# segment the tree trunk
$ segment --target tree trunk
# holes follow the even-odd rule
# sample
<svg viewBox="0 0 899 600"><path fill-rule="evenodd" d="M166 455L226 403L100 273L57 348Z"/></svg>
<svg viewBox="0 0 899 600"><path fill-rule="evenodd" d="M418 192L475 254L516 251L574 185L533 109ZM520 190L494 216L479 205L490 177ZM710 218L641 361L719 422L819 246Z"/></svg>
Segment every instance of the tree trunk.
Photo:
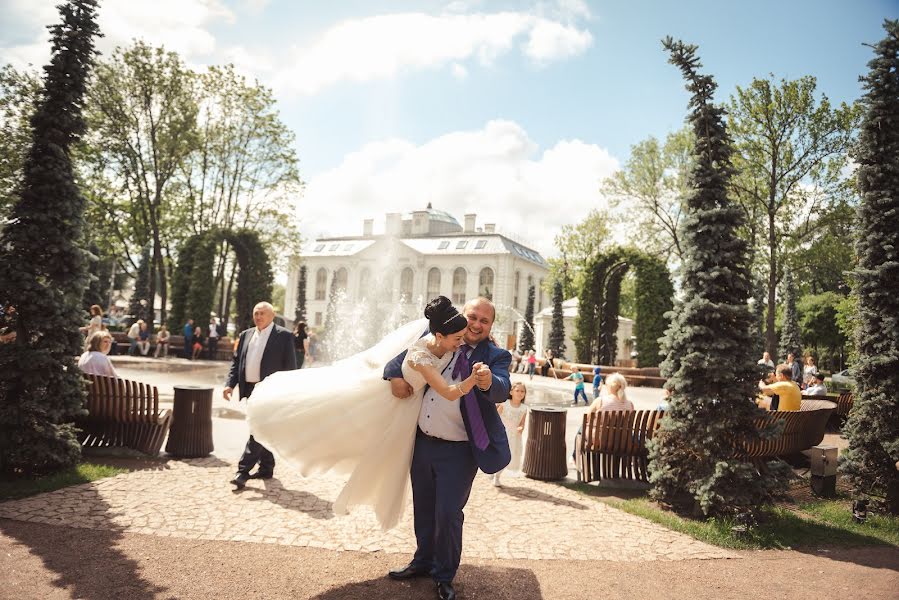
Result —
<svg viewBox="0 0 899 600"><path fill-rule="evenodd" d="M225 308L223 312L222 318L225 324L225 331L227 331L227 327L228 316L230 315L231 293L233 283L236 275L237 265L236 259L233 264L226 288L225 297ZM238 330L236 334L240 333Z"/></svg>
<svg viewBox="0 0 899 600"><path fill-rule="evenodd" d="M769 270L767 311L766 320L766 348L772 357L777 357L777 346L775 313L776 303L777 265L776 245L775 216L773 212L769 211L768 215L769 241Z"/></svg>

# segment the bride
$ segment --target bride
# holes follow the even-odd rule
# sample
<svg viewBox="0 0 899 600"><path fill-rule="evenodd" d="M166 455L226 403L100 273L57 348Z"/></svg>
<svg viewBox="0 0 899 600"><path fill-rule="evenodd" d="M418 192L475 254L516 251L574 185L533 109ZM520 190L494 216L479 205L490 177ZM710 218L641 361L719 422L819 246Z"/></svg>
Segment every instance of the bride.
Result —
<svg viewBox="0 0 899 600"><path fill-rule="evenodd" d="M461 344L468 320L451 305L450 299L440 296L429 303L424 312L425 318L408 323L387 336L372 348L323 368L276 372L257 385L248 403L247 414L251 432L257 441L279 454L306 476L327 471L350 476L333 506L333 513L343 516L351 506L367 505L372 507L383 530L393 528L401 518L407 504L413 447L424 388L430 386L447 400L457 400L475 385L474 373L458 384L448 385L441 374ZM389 382L382 378L384 365L408 348L402 367L404 379L415 389L410 397L398 399L393 396Z"/></svg>

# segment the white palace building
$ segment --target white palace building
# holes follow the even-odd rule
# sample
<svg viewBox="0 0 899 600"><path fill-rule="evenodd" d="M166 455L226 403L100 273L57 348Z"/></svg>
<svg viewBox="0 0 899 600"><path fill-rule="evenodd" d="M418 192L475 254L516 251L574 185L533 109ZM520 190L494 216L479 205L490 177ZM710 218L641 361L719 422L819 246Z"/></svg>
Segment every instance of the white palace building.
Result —
<svg viewBox="0 0 899 600"><path fill-rule="evenodd" d="M309 325L315 330L324 324L330 287L334 281L346 300L376 304L393 312L398 306L403 319L419 318L425 302L438 295L447 295L460 309L467 300L480 295L491 297L497 307L497 319L493 329L494 339L509 348L514 342L525 311L529 285L536 285L535 314L550 306L549 297L543 289L549 266L540 254L526 245L497 232L494 224L476 225L476 214L465 214L463 227L450 213L434 209L429 205L410 214L387 213L383 234L373 234L373 219L363 220L361 235L317 239L304 244L300 259L307 269L306 307ZM289 271L285 302L289 315L295 305L300 264L294 263ZM545 341L538 338L538 352Z"/></svg>

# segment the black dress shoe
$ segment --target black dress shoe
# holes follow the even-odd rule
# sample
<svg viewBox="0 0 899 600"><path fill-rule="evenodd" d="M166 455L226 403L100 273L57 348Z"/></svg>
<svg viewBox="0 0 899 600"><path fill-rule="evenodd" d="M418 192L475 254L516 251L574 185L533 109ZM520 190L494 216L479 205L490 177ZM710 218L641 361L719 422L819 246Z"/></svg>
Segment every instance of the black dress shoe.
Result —
<svg viewBox="0 0 899 600"><path fill-rule="evenodd" d="M258 471L249 476L250 479L258 479L267 480L273 478L273 471Z"/></svg>
<svg viewBox="0 0 899 600"><path fill-rule="evenodd" d="M438 596L440 600L455 600L456 596L452 583L446 582L437 582L437 590Z"/></svg>
<svg viewBox="0 0 899 600"><path fill-rule="evenodd" d="M402 569L388 572L388 576L392 579L399 580L405 580L420 577L425 577L430 575L430 569L411 563Z"/></svg>
<svg viewBox="0 0 899 600"><path fill-rule="evenodd" d="M241 490L245 487L246 483L250 478L246 473L238 473L229 483L235 486L236 490Z"/></svg>

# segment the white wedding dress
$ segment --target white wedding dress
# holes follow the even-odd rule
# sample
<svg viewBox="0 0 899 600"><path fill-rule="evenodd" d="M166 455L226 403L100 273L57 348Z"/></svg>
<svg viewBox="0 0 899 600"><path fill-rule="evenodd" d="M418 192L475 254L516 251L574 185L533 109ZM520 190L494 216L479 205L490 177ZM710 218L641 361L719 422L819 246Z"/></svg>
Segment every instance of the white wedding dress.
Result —
<svg viewBox="0 0 899 600"><path fill-rule="evenodd" d="M412 454L425 381L420 373L409 367L409 361L427 362L442 370L452 358L450 351L439 359L423 347L430 336L420 337L427 327L427 320L421 319L400 327L372 348L326 367L273 373L256 386L247 404L247 415L251 433L257 441L294 466L305 476L326 472L349 475L349 479L333 505L333 513L343 516L351 506L363 505L372 506L382 529L390 529L399 522L408 503ZM414 392L410 398L398 399L392 395L389 381L383 379L383 367L397 355L409 348L403 367L404 379L412 385Z"/></svg>

